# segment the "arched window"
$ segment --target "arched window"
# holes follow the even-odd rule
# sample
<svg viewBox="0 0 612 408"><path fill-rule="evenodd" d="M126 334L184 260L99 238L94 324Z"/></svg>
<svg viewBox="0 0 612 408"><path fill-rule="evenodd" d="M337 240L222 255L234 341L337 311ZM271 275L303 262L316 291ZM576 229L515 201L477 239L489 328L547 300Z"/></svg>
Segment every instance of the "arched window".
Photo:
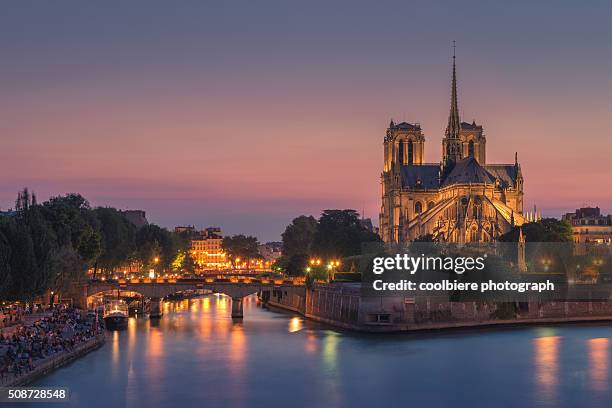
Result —
<svg viewBox="0 0 612 408"><path fill-rule="evenodd" d="M431 201L429 201L427 206L428 210L434 207L435 206L435 202Z"/></svg>
<svg viewBox="0 0 612 408"><path fill-rule="evenodd" d="M470 140L468 144L468 156L473 158L474 157L474 144L473 140Z"/></svg>
<svg viewBox="0 0 612 408"><path fill-rule="evenodd" d="M408 159L408 164L413 164L413 154L414 152L413 143L412 141L408 141L408 147L407 151Z"/></svg>
<svg viewBox="0 0 612 408"><path fill-rule="evenodd" d="M418 201L415 204L415 212L416 214L420 214L422 211L422 203Z"/></svg>
<svg viewBox="0 0 612 408"><path fill-rule="evenodd" d="M404 156L404 141L402 140L400 140L398 146L399 151L398 152L398 160L399 164L403 164L405 163Z"/></svg>
<svg viewBox="0 0 612 408"><path fill-rule="evenodd" d="M479 240L478 232L477 228L473 228L471 231L470 237L470 241L473 242L478 242Z"/></svg>

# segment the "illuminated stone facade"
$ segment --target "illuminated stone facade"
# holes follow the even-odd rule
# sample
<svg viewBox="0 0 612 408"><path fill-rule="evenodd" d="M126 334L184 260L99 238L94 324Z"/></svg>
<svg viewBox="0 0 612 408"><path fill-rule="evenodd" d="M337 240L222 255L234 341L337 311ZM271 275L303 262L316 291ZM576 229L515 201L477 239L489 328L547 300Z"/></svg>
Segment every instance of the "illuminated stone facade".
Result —
<svg viewBox="0 0 612 408"><path fill-rule="evenodd" d="M175 227L175 232L181 234L185 234L190 238L191 242L190 251L196 265L197 271L216 270L226 269L229 266L226 254L222 248L223 235L221 229L217 227L210 227L200 231L196 230L193 226L180 227Z"/></svg>
<svg viewBox="0 0 612 408"><path fill-rule="evenodd" d="M386 242L407 242L431 234L435 240L458 243L492 241L510 229L512 225L522 225L526 220L523 214L523 177L516 153L512 164L489 164L486 160L486 139L482 126L472 123L461 122L459 118L455 58L453 58L451 96L451 105L448 123L442 142L442 160L438 163L424 163L425 137L419 124L390 122L384 140L384 168L381 176L382 200L380 215L380 236Z"/></svg>
<svg viewBox="0 0 612 408"><path fill-rule="evenodd" d="M578 209L573 213L567 213L561 218L572 225L574 241L575 243L605 244L612 245L612 215L602 215L599 207L588 207Z"/></svg>

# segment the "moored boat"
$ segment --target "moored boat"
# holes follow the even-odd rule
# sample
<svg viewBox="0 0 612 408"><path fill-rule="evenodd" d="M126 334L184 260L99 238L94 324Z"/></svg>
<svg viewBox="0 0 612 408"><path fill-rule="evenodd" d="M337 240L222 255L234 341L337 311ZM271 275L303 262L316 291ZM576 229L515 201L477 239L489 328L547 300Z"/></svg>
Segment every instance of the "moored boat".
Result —
<svg viewBox="0 0 612 408"><path fill-rule="evenodd" d="M103 317L105 324L106 328L110 330L118 329L122 329L127 327L128 317L128 308L127 303L121 300L117 300L105 304Z"/></svg>

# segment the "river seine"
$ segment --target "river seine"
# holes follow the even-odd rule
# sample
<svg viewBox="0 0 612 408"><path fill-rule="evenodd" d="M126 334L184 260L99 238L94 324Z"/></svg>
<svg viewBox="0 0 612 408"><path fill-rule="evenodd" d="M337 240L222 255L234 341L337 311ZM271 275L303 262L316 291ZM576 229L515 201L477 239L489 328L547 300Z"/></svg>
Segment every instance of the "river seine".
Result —
<svg viewBox="0 0 612 408"><path fill-rule="evenodd" d="M201 298L164 304L165 314L157 324L144 318L131 318L127 330L120 332L109 332L106 344L100 349L38 381L34 386L61 386L70 388L72 406L95 407L329 407L395 407L399 406L426 407L593 407L612 406L612 326L579 325L555 327L535 327L406 335L367 335L335 330L288 314L272 312L259 307L253 297L245 299L243 323L233 323L230 317L231 300L224 296L211 295ZM46 404L36 403L30 406L39 407Z"/></svg>

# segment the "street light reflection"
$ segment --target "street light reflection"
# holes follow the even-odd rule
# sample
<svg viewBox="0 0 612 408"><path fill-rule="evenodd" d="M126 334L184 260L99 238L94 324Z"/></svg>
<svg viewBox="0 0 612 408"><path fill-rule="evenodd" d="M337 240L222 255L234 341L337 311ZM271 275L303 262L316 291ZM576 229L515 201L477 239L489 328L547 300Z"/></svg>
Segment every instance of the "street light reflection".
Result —
<svg viewBox="0 0 612 408"><path fill-rule="evenodd" d="M557 336L545 336L533 339L534 346L535 372L535 377L540 386L541 394L548 402L553 403L555 399L556 387L558 383L559 369L558 359L560 342L561 338Z"/></svg>
<svg viewBox="0 0 612 408"><path fill-rule="evenodd" d="M303 329L303 323L302 319L296 316L292 318L291 318L289 322L288 332L292 333L297 332Z"/></svg>
<svg viewBox="0 0 612 408"><path fill-rule="evenodd" d="M606 391L608 387L608 360L609 338L594 338L588 340L587 344L589 356L589 375L592 388L597 391Z"/></svg>

